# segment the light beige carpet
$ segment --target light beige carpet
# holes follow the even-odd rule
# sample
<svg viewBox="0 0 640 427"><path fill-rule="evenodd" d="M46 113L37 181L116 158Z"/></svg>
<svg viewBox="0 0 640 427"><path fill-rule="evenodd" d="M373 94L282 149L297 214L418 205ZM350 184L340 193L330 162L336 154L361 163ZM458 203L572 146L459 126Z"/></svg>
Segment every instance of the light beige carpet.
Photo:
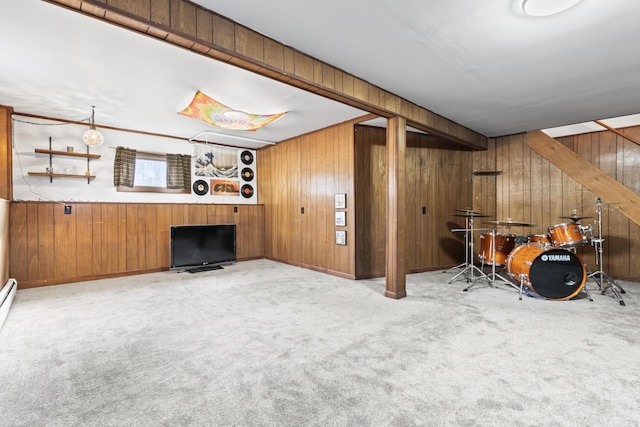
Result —
<svg viewBox="0 0 640 427"><path fill-rule="evenodd" d="M408 298L396 301L384 297L384 279L353 281L265 260L238 263L222 270L193 274L168 272L18 291L5 325L0 330L0 424L10 426L410 426L415 425L496 426L640 426L640 371L639 284L624 282L626 307L620 306L611 293L600 295L590 281L593 303L582 296L570 301L549 301L525 297L521 302L512 286L480 284L463 293L466 282L446 283L456 273L430 272L407 276Z"/></svg>

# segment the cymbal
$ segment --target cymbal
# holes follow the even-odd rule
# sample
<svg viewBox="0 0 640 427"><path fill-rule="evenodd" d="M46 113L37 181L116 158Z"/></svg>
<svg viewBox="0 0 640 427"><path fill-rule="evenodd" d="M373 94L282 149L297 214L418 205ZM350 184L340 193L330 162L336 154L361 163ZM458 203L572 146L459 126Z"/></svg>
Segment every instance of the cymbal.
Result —
<svg viewBox="0 0 640 427"><path fill-rule="evenodd" d="M574 221L578 221L582 219L589 219L594 217L588 216L582 216L574 215L570 215L568 216L560 216L560 218L566 219L570 219Z"/></svg>
<svg viewBox="0 0 640 427"><path fill-rule="evenodd" d="M469 213L478 213L480 212L476 212L471 209L472 208L468 208L466 209L455 209L455 211Z"/></svg>
<svg viewBox="0 0 640 427"><path fill-rule="evenodd" d="M452 216L463 217L489 217L489 215L483 215L478 213L472 212L471 213L463 214L455 214Z"/></svg>
<svg viewBox="0 0 640 427"><path fill-rule="evenodd" d="M603 206L608 205L620 204L623 202L604 202L600 200L592 203L589 203L581 205L581 207L591 206L595 205L599 205Z"/></svg>
<svg viewBox="0 0 640 427"><path fill-rule="evenodd" d="M527 223L508 220L509 221L493 221L483 222L486 224L491 224L510 227L511 226L533 227L537 225L535 224L531 224Z"/></svg>

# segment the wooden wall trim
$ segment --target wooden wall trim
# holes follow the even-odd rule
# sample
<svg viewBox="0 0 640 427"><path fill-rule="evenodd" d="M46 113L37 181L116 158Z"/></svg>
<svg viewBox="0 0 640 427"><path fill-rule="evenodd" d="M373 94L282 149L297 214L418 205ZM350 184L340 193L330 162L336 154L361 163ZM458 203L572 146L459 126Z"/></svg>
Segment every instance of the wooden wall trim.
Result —
<svg viewBox="0 0 640 427"><path fill-rule="evenodd" d="M452 142L476 149L487 149L486 137L442 116L325 63L282 44L187 0L176 0L164 2L109 0L44 0L50 3L150 36L192 51L317 94L357 108L389 118L397 116L405 118L408 125L444 138Z"/></svg>
<svg viewBox="0 0 640 427"><path fill-rule="evenodd" d="M278 262L285 264L303 268L343 278L353 280L357 279L354 274L347 273L326 268L323 268L308 264L297 262L292 261L275 257L266 256L265 259Z"/></svg>
<svg viewBox="0 0 640 427"><path fill-rule="evenodd" d="M532 131L526 133L526 143L534 150L569 176L595 194L605 202L614 203L611 206L636 224L640 226L640 196L589 162L583 159L576 153L541 131Z"/></svg>

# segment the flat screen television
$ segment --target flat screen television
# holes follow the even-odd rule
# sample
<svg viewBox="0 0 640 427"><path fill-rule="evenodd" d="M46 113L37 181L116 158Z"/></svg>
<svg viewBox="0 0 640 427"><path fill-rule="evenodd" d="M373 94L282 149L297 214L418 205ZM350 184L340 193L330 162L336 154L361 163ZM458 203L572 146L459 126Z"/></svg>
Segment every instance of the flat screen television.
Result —
<svg viewBox="0 0 640 427"><path fill-rule="evenodd" d="M170 227L170 270L183 270L191 272L205 271L219 268L223 265L234 263L236 259L236 224L206 224L202 225L176 225Z"/></svg>

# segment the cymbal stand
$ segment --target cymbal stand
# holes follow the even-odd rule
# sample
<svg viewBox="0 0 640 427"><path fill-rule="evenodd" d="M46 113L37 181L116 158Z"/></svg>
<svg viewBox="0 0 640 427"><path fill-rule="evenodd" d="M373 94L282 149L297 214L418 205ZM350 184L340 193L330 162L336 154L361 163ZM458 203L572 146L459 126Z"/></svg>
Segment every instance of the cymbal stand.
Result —
<svg viewBox="0 0 640 427"><path fill-rule="evenodd" d="M453 270L464 270L468 266L469 262L469 234L470 220L473 221L473 217L465 219L465 229L452 229L451 232L457 232L464 231L465 235L464 234L465 242L465 261L462 263L447 270L443 271L443 273L447 273Z"/></svg>
<svg viewBox="0 0 640 427"><path fill-rule="evenodd" d="M596 211L597 217L596 221L598 232L598 237L590 239L595 251L595 263L600 269L587 275L588 278L594 278L599 287L600 292L604 295L607 289L610 289L619 302L620 305L626 305L620 294L622 293L626 293L623 288L602 270L603 264L603 244L604 240L602 237L602 216L601 199L598 197ZM599 279L595 279L597 275Z"/></svg>
<svg viewBox="0 0 640 427"><path fill-rule="evenodd" d="M490 281L493 286L496 282L496 279L498 279L504 283L511 285L513 284L510 281L500 275L496 271L496 240L497 230L498 229L494 228L492 237L493 241L492 248L492 258L493 256L492 272L487 277ZM507 231L510 230L508 226Z"/></svg>
<svg viewBox="0 0 640 427"><path fill-rule="evenodd" d="M492 264L492 272L488 275L484 274L484 270L481 270L484 277L488 280L489 284L493 287L496 282L496 278L498 278L504 282L504 283L511 284L508 280L496 273L496 239L497 229L493 228L491 237L492 241L491 240ZM474 283L462 290L466 292L476 284ZM483 253L481 257L482 261L482 266L484 269L484 259L486 258Z"/></svg>
<svg viewBox="0 0 640 427"><path fill-rule="evenodd" d="M465 243L466 247L465 252L465 263L457 267L465 266L462 270L447 282L451 283L464 274L468 283L479 279L486 276L483 271L474 265L473 260L473 248L474 244L473 242L474 220L473 216L466 219L466 228L464 229L465 235ZM461 231L463 230L455 229L451 231ZM474 273L478 273L478 277L476 278Z"/></svg>

